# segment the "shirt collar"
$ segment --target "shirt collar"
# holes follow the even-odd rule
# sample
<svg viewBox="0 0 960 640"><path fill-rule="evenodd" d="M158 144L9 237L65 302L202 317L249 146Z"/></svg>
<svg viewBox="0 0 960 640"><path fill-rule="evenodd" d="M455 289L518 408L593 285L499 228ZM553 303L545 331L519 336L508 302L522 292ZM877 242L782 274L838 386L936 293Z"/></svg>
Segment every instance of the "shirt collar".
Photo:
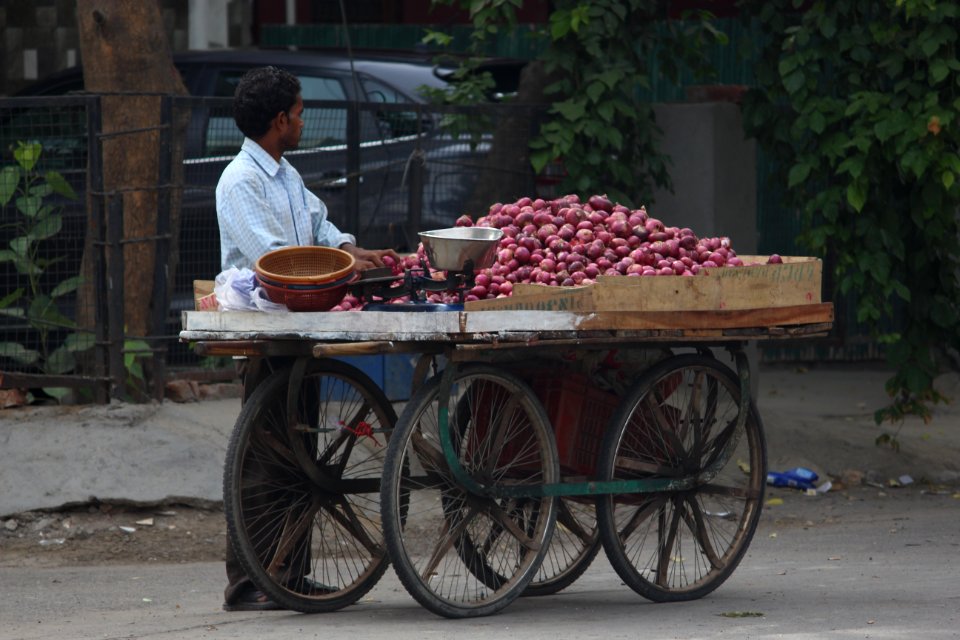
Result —
<svg viewBox="0 0 960 640"><path fill-rule="evenodd" d="M283 157L279 163L256 142L252 139L245 137L242 145L241 150L246 151L253 159L269 176L274 177L286 161Z"/></svg>

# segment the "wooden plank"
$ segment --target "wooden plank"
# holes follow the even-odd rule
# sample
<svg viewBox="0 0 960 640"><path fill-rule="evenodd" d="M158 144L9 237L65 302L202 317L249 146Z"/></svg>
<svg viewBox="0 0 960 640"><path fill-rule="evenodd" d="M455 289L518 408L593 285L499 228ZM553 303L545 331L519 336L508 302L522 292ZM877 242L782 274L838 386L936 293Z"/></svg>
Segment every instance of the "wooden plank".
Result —
<svg viewBox="0 0 960 640"><path fill-rule="evenodd" d="M670 312L656 311L633 312L623 311L603 311L583 317L578 326L579 329L656 329L710 330L736 328L765 327L814 323L833 322L833 306L830 302L813 305L800 305L789 307L738 310Z"/></svg>
<svg viewBox="0 0 960 640"><path fill-rule="evenodd" d="M772 308L821 303L822 262L815 258L786 256L783 264L756 264L740 267L706 269L695 277L673 276L642 277L600 276L594 284L578 287L555 287L517 284L511 297L467 302L465 306L466 311L492 310L569 311L578 312L601 311L677 311ZM741 256L745 263L766 261L767 256Z"/></svg>
<svg viewBox="0 0 960 640"><path fill-rule="evenodd" d="M443 335L460 332L459 313L455 312L428 313L424 312L331 312L275 313L234 311L224 312L209 312L185 311L183 319L184 330L191 332L206 332L256 334L294 338L315 334L343 334L345 339L354 335Z"/></svg>

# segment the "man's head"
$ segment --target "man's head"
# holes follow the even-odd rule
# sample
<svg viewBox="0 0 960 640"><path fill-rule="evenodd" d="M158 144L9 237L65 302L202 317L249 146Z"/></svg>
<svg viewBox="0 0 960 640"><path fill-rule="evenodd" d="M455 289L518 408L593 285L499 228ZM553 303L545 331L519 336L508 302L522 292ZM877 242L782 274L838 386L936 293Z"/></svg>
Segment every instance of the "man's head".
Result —
<svg viewBox="0 0 960 640"><path fill-rule="evenodd" d="M242 77L236 88L233 105L235 122L244 135L255 140L261 139L273 129L280 128L279 134L286 149L296 148L303 124L300 118L303 109L300 82L294 75L276 67L268 66L251 69Z"/></svg>

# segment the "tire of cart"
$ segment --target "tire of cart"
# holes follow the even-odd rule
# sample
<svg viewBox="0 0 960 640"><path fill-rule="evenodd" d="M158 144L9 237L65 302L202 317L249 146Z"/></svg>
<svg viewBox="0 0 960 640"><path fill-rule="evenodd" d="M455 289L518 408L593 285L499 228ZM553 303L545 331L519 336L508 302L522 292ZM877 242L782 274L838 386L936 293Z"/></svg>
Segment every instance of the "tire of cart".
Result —
<svg viewBox="0 0 960 640"><path fill-rule="evenodd" d="M612 565L622 580L639 594L655 602L685 601L703 597L724 583L742 559L756 529L763 502L766 471L766 454L762 423L752 401L746 414L741 421L741 386L736 373L712 357L701 353L675 356L658 363L642 374L625 394L606 431L597 471L599 480L656 481L697 477L692 486L658 492L603 495L598 498L597 513L602 544Z"/></svg>
<svg viewBox="0 0 960 640"><path fill-rule="evenodd" d="M307 613L334 611L355 602L376 585L389 563L380 523L380 479L387 445L397 419L394 410L380 388L360 370L337 360L302 358L291 367L277 370L260 383L245 402L229 442L224 473L224 499L229 539L241 565L255 586L284 608Z"/></svg>
<svg viewBox="0 0 960 640"><path fill-rule="evenodd" d="M499 497L468 489L458 480L442 446L441 424L446 424L459 467L481 486L533 487L560 481L553 434L542 406L528 386L513 374L483 364L458 367L449 388L449 394L441 397L443 374L433 377L418 390L401 415L388 448L384 469L382 501L384 533L397 576L411 595L423 606L441 617L462 618L489 615L504 608L528 588L549 548L557 514L557 500L546 496L517 498Z"/></svg>

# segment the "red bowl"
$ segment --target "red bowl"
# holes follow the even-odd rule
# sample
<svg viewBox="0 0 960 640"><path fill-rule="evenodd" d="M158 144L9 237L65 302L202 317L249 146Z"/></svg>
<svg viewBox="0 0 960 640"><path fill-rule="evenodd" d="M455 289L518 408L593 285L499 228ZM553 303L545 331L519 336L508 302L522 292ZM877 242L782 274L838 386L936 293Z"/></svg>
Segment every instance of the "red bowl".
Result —
<svg viewBox="0 0 960 640"><path fill-rule="evenodd" d="M293 289L276 286L258 278L259 284L265 291L270 300L277 303L285 304L290 311L327 311L338 304L345 296L353 279L333 287L325 287L321 286L315 289L307 289L301 288Z"/></svg>

